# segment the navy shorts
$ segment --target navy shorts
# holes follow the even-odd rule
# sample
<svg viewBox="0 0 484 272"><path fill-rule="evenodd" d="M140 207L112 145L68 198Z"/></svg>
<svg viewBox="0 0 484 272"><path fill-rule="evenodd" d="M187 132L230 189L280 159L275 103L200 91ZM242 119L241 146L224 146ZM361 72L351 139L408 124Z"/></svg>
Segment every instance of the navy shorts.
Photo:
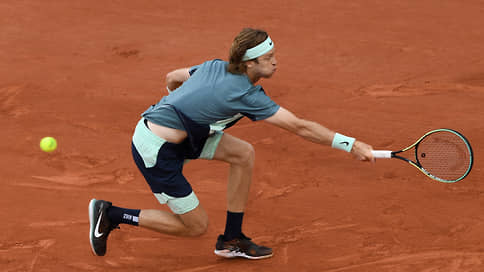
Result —
<svg viewBox="0 0 484 272"><path fill-rule="evenodd" d="M184 162L184 158L177 154L176 145L169 143L164 143L159 150L155 165L152 167L146 167L142 158L138 152L134 144L132 142L132 152L133 158L138 168L148 183L153 193L165 193L174 197L184 197L188 195L192 192L192 188L182 173Z"/></svg>

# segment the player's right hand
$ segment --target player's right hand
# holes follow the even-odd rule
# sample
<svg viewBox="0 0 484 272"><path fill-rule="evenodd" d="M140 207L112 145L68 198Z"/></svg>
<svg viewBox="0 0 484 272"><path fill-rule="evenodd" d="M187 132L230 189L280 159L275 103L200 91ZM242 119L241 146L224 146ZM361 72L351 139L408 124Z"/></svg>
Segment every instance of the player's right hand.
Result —
<svg viewBox="0 0 484 272"><path fill-rule="evenodd" d="M375 162L375 159L372 153L373 148L369 145L360 141L356 140L353 145L351 152L355 157L357 159L362 161L366 161Z"/></svg>

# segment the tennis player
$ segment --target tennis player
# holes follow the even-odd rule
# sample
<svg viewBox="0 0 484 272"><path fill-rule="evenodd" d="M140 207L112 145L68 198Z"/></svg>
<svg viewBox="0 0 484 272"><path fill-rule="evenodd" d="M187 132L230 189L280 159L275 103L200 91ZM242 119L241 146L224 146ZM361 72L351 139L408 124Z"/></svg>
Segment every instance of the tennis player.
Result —
<svg viewBox="0 0 484 272"><path fill-rule="evenodd" d="M182 173L184 162L189 159L200 159L226 161L230 166L227 189L227 213L224 233L219 235L215 247L215 254L226 258L241 257L249 259L259 259L271 257L273 253L271 248L256 244L242 232L242 223L252 177L254 162L254 147L250 144L223 131L245 116L255 122L261 120L296 134L310 141L352 153L358 160L373 161L371 146L333 131L317 123L301 119L276 103L266 94L260 85L254 85L262 78L270 78L276 70L277 66L275 55L274 43L265 31L245 28L235 37L230 50L229 62L217 59L208 61L196 66L174 70L166 75L168 95L163 97L157 104L151 106L142 114L132 137L132 154L135 162L160 204L167 204L172 212L153 209L142 210L117 207L108 201L92 199L89 205L90 231L90 241L93 252L101 257L106 254L107 239L111 231L121 224L127 224L144 227L161 233L179 236L199 236L206 232L208 223L207 215L191 186Z"/></svg>

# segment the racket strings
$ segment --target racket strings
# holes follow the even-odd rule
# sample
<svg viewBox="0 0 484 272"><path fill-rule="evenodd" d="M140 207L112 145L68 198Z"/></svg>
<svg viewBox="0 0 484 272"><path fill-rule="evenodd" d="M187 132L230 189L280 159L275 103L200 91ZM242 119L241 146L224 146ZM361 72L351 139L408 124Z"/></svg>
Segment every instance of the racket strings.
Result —
<svg viewBox="0 0 484 272"><path fill-rule="evenodd" d="M456 180L466 175L470 168L472 161L472 156L471 151L466 143L462 138L455 134L447 131L440 131L429 135L420 142L416 151L417 160L424 169L429 173L434 176L444 180Z"/></svg>

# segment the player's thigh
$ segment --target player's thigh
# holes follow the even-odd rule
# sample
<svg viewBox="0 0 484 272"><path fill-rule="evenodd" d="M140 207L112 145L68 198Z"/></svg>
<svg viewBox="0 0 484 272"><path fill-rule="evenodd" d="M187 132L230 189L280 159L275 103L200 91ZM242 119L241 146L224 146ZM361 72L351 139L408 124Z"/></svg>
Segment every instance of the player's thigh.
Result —
<svg viewBox="0 0 484 272"><path fill-rule="evenodd" d="M214 155L213 159L227 162L232 163L244 163L248 161L253 160L255 152L253 146L249 143L236 137L226 133L224 133L218 145Z"/></svg>

